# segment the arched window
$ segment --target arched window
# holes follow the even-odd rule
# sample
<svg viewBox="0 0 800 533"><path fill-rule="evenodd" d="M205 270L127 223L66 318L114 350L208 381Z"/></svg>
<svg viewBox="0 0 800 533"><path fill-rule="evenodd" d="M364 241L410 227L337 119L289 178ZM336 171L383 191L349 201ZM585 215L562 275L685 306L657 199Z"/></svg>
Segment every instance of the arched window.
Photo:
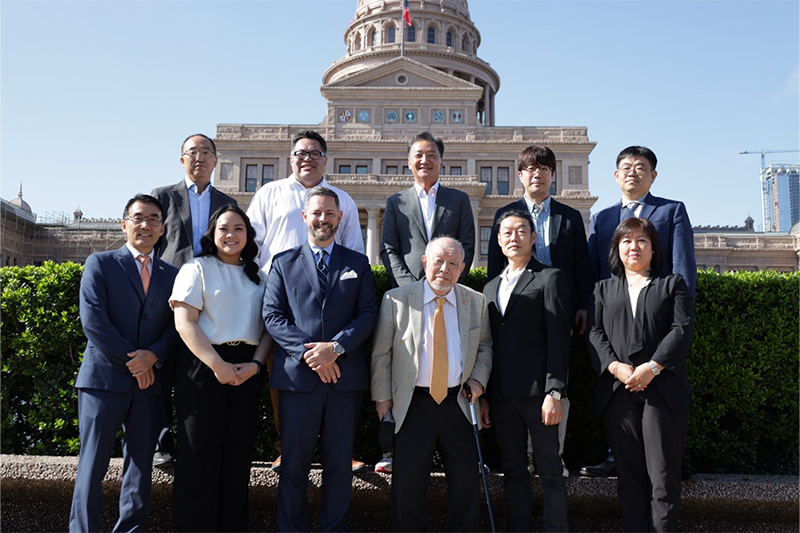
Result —
<svg viewBox="0 0 800 533"><path fill-rule="evenodd" d="M427 31L427 43L430 44L436 44L436 35L435 28L431 27L429 27Z"/></svg>
<svg viewBox="0 0 800 533"><path fill-rule="evenodd" d="M416 40L416 30L415 26L409 26L406 33L406 41L409 42L415 42Z"/></svg>
<svg viewBox="0 0 800 533"><path fill-rule="evenodd" d="M396 29L394 26L390 26L388 30L387 43L394 43L396 39Z"/></svg>
<svg viewBox="0 0 800 533"><path fill-rule="evenodd" d="M374 48L377 44L376 40L377 36L377 31L373 29L370 33L369 42L370 42L370 46Z"/></svg>
<svg viewBox="0 0 800 533"><path fill-rule="evenodd" d="M452 32L450 31L449 30L446 34L446 44L448 47L452 47L453 43Z"/></svg>
<svg viewBox="0 0 800 533"><path fill-rule="evenodd" d="M462 35L462 40L461 47L462 51L467 52L467 38L465 34L463 37Z"/></svg>

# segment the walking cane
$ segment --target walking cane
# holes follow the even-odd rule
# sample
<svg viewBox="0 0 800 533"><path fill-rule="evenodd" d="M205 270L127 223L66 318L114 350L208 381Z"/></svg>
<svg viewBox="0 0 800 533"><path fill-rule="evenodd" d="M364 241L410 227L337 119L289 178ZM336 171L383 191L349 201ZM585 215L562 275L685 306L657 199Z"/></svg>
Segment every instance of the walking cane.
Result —
<svg viewBox="0 0 800 533"><path fill-rule="evenodd" d="M468 384L464 382L463 389L467 396L469 403L470 411L474 434L476 442L479 462L478 463L480 473L482 478L489 516L492 533L496 532L489 492L488 483L484 466L479 435L478 421L474 404L472 398L471 390Z"/></svg>

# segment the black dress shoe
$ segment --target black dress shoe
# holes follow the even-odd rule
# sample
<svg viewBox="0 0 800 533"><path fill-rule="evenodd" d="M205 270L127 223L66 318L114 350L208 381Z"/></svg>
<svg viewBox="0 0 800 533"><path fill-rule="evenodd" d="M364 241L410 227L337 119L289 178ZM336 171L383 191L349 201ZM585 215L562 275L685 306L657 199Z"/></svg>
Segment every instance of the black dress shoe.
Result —
<svg viewBox="0 0 800 533"><path fill-rule="evenodd" d="M616 462L607 460L597 465L591 466L585 466L580 468L580 475L590 477L612 477L617 475Z"/></svg>

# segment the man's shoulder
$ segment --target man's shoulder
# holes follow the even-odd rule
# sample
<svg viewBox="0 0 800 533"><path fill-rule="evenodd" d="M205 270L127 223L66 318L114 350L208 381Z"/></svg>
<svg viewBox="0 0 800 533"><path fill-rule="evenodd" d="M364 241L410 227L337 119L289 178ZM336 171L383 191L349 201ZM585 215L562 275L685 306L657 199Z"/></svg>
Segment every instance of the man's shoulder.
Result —
<svg viewBox="0 0 800 533"><path fill-rule="evenodd" d="M216 187L211 187L211 194L217 196L219 200L223 201L226 203L230 203L238 205L237 200L231 196L223 192Z"/></svg>
<svg viewBox="0 0 800 533"><path fill-rule="evenodd" d="M347 247L341 244L337 243L334 249L335 251L337 248L346 260L349 265L361 264L365 263L369 264L369 261L366 255L362 253Z"/></svg>
<svg viewBox="0 0 800 533"><path fill-rule="evenodd" d="M551 211L559 211L563 214L569 216L576 216L581 217L580 211L564 203L558 201L551 197Z"/></svg>
<svg viewBox="0 0 800 533"><path fill-rule="evenodd" d="M653 195L649 195L648 202L658 207L664 206L674 209L685 205L682 201L665 198L661 197L657 197Z"/></svg>
<svg viewBox="0 0 800 533"><path fill-rule="evenodd" d="M164 197L169 197L170 193L176 190L180 190L181 185L185 188L185 183L182 179L180 182L155 188L152 190L151 195L163 202L162 199Z"/></svg>
<svg viewBox="0 0 800 533"><path fill-rule="evenodd" d="M518 209L527 210L527 206L525 203L524 199L521 197L516 200L512 202L505 205L497 210L494 216L495 220L504 213L513 209Z"/></svg>
<svg viewBox="0 0 800 533"><path fill-rule="evenodd" d="M402 286L393 288L385 292L385 296L401 301L407 301L410 296L418 292L422 292L423 288L421 284L425 282L425 280L420 280Z"/></svg>
<svg viewBox="0 0 800 533"><path fill-rule="evenodd" d="M272 259L272 269L278 264L282 264L287 263L291 264L299 256L303 249L306 243L302 244L282 251L274 255Z"/></svg>
<svg viewBox="0 0 800 533"><path fill-rule="evenodd" d="M473 289L465 285L459 283L455 285L456 295L459 299L465 298L471 301L485 301L484 294Z"/></svg>
<svg viewBox="0 0 800 533"><path fill-rule="evenodd" d="M439 184L439 195L445 194L443 195L448 195L452 197L469 199L469 194L459 189L449 187Z"/></svg>
<svg viewBox="0 0 800 533"><path fill-rule="evenodd" d="M328 188L329 188L335 192L339 198L341 204L351 204L355 205L355 202L349 194L344 190L338 187L328 184Z"/></svg>

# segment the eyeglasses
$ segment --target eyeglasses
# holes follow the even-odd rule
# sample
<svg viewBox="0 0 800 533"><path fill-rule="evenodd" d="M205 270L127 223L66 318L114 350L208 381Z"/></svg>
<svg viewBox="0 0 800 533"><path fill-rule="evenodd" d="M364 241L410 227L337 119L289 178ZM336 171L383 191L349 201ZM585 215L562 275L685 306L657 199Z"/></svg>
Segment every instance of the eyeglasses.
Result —
<svg viewBox="0 0 800 533"><path fill-rule="evenodd" d="M302 160L303 159L309 158L313 160L318 160L325 156L325 153L317 150L310 151L298 150L293 152L292 151L292 155L297 158Z"/></svg>
<svg viewBox="0 0 800 533"><path fill-rule="evenodd" d="M205 159L209 158L216 155L213 151L206 149L199 150L195 149L190 149L183 153L182 156L190 157L196 159L200 156Z"/></svg>
<svg viewBox="0 0 800 533"><path fill-rule="evenodd" d="M131 217L126 217L125 220L132 222L136 225L142 225L146 222L150 227L156 228L162 225L163 221L158 217L147 217L140 215L135 215Z"/></svg>
<svg viewBox="0 0 800 533"><path fill-rule="evenodd" d="M530 167L523 168L522 171L532 175L536 173L537 171L541 174L547 174L552 172L551 168L546 166L528 166Z"/></svg>
<svg viewBox="0 0 800 533"><path fill-rule="evenodd" d="M646 174L648 172L648 168L642 164L638 164L634 167L627 165L618 168L619 172L625 175L629 174L629 173L633 172L638 175Z"/></svg>

